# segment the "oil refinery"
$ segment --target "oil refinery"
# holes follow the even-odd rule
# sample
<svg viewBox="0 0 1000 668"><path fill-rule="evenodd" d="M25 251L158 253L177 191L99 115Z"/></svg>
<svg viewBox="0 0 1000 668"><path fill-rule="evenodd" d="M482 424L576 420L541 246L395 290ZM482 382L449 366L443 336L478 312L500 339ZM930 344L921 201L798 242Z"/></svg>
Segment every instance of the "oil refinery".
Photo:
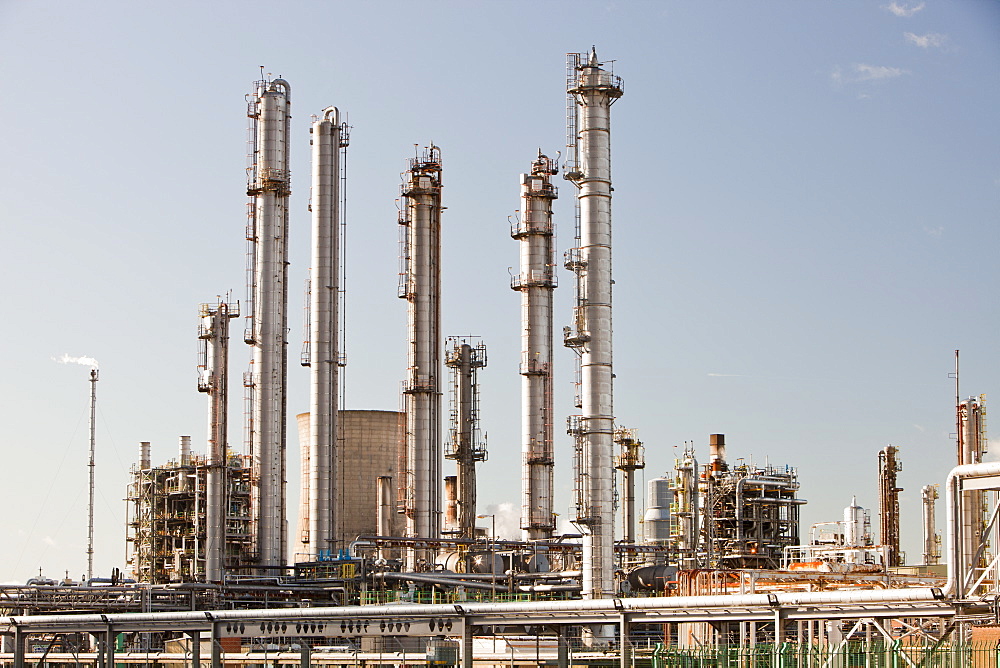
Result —
<svg viewBox="0 0 1000 668"><path fill-rule="evenodd" d="M360 666L462 665L645 666L996 666L996 654L978 653L976 643L1000 634L999 463L982 461L987 448L985 397L960 398L956 376L956 463L922 489L921 555L907 559L901 547L898 474L905 452L888 444L863 465L878 473L877 533L870 512L845 493L843 517L802 527L800 510L807 501L795 463L758 463L720 432L685 444L670 470L658 471L642 486L635 473L647 469L642 432L617 422L614 402L612 109L624 96L624 81L593 50L567 55L565 152L554 156L526 146L524 174L510 176L511 199L521 203L509 226L521 259L509 280L520 301L520 362L515 369L487 363L487 339L442 333L442 243L448 148L429 143L400 164L398 294L406 314L406 368L400 368L399 410L347 410L344 401L344 331L354 326L345 309L346 159L351 130L337 106L321 109L311 124L311 262L301 363L309 369L309 407L297 416L301 470L298 514L288 503L288 236L299 217L289 210L291 152L306 150L305 140L290 136L291 84L281 78L261 79L248 97L249 139L247 244L236 238L228 252L247 255L247 297L202 304L198 313L198 387L208 400L204 454L193 452L191 435L180 435L177 457L157 464L146 441L129 473L126 569L106 579L93 575L93 449L90 462L90 541L86 582L46 580L0 587L3 666L119 665ZM500 538L491 515L477 505L477 480L488 457L515 458L520 450L520 537ZM521 377L520 444L488 444L480 424L480 386L501 373ZM243 376L244 438L230 425L231 326L241 317L250 364ZM553 202L561 196L575 200L574 244L557 260ZM555 467L573 469L572 533L560 533L553 477ZM572 276L573 311L559 314L553 305L560 264ZM556 415L553 396L562 381L575 387L575 414ZM557 342L574 352L576 368L556 369L552 355ZM554 443L564 423L573 458L558 462ZM947 519L942 536L934 520L941 493ZM92 415L98 376L91 372Z"/></svg>

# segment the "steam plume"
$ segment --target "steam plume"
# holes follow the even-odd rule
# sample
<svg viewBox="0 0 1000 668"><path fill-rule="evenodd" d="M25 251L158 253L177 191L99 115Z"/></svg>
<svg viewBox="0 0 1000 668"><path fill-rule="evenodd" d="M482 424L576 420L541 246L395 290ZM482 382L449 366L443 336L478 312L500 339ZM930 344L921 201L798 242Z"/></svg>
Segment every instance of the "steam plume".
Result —
<svg viewBox="0 0 1000 668"><path fill-rule="evenodd" d="M61 357L57 358L53 357L53 361L64 364L78 364L91 367L95 369L98 368L98 361L93 358L85 356L78 357L74 357L64 353Z"/></svg>

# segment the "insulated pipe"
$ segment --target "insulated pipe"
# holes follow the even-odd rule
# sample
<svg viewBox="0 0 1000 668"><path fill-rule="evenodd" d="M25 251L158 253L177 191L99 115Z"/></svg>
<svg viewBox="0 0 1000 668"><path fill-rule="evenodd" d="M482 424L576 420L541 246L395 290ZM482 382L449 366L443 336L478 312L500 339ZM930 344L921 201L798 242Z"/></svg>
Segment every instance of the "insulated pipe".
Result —
<svg viewBox="0 0 1000 668"><path fill-rule="evenodd" d="M288 198L290 191L288 152L290 86L282 79L259 83L248 114L253 120L253 166L249 173L248 194L252 197L250 238L252 242L251 297L251 329L246 338L252 347L252 364L248 379L251 400L250 421L250 450L255 468L254 506L258 568L263 575L284 566L286 559L286 419L287 335Z"/></svg>
<svg viewBox="0 0 1000 668"><path fill-rule="evenodd" d="M336 498L337 494L337 437L339 370L339 291L340 262L339 253L341 147L345 146L338 108L329 107L324 110L323 117L312 124L312 189L310 210L312 214L312 264L310 274L310 324L309 341L310 391L309 494L309 554L315 559L334 548L338 539Z"/></svg>
<svg viewBox="0 0 1000 668"><path fill-rule="evenodd" d="M553 291L556 286L553 255L554 231L552 220L552 201L557 198L557 190L550 181L558 171L558 163L539 152L538 156L531 164L531 174L521 174L521 216L511 227L511 236L520 243L520 272L512 281L511 288L521 293L521 410L522 488L521 528L526 540L543 540L551 538L556 525L553 510L553 402L552 379L553 351Z"/></svg>
<svg viewBox="0 0 1000 668"><path fill-rule="evenodd" d="M857 604L861 603L930 602L942 600L942 591L933 587L884 590L864 590L736 595L658 597L492 603L462 602L461 609L465 615L496 615L529 613L604 612L612 614L635 611L704 608L743 608ZM457 614L454 604L393 604L387 605L277 609L236 610L196 611L153 613L73 614L8 617L7 624L29 632L41 632L47 629L94 626L132 627L148 623L166 623L189 624L189 628L208 628L213 623L240 620L349 618L362 615L366 617L451 616Z"/></svg>
<svg viewBox="0 0 1000 668"><path fill-rule="evenodd" d="M438 539L441 531L441 493L442 449L440 415L441 340L440 333L440 269L441 163L440 149L432 145L419 156L410 160L408 171L403 174L402 197L406 203L399 220L403 235L403 273L399 296L407 300L408 330L408 377L404 385L404 400L406 412L406 430L403 510L406 516L406 537ZM408 549L407 554L407 570L416 570L418 561L434 562L434 550Z"/></svg>
<svg viewBox="0 0 1000 668"><path fill-rule="evenodd" d="M966 578L973 565L969 562L975 556L975 550L971 553L966 551L967 540L964 534L968 529L963 521L965 508L969 492L979 492L986 489L1000 489L1000 462L992 462L957 466L949 474L946 484L947 550L948 577L944 595L961 600L965 597ZM978 478L997 478L985 481L968 492L962 490L964 481Z"/></svg>
<svg viewBox="0 0 1000 668"><path fill-rule="evenodd" d="M432 575L408 573L383 572L374 574L376 579L418 582L454 587L461 586L472 589L499 591L509 591L509 586L501 580L496 583L492 583L463 580L458 578L438 577Z"/></svg>
<svg viewBox="0 0 1000 668"><path fill-rule="evenodd" d="M579 155L579 172L574 174L580 215L579 240L579 261L577 265L577 318L581 376L580 465L576 474L582 491L577 523L581 528L584 578L582 594L585 599L609 598L615 594L614 570L613 445L612 295L610 106L622 95L621 80L604 70L597 58L596 50L592 50L586 64L578 66L567 92L575 97Z"/></svg>

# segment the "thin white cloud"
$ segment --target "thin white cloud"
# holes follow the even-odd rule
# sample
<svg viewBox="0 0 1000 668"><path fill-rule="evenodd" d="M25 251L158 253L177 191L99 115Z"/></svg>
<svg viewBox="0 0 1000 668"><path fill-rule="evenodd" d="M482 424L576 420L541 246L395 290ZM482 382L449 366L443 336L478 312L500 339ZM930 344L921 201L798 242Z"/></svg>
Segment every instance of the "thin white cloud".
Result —
<svg viewBox="0 0 1000 668"><path fill-rule="evenodd" d="M911 43L923 49L934 48L940 48L944 46L947 39L946 35L935 33L928 33L924 35L918 35L907 31L904 35L907 42Z"/></svg>
<svg viewBox="0 0 1000 668"><path fill-rule="evenodd" d="M932 228L924 226L924 230L927 235L933 237L941 237L944 230L944 226L939 226Z"/></svg>
<svg viewBox="0 0 1000 668"><path fill-rule="evenodd" d="M898 2L894 1L882 7L897 17L903 17L903 18L912 16L925 8L926 3L922 2L912 5L905 2Z"/></svg>
<svg viewBox="0 0 1000 668"><path fill-rule="evenodd" d="M747 377L739 374L732 374L712 373L708 373L707 376L712 377Z"/></svg>
<svg viewBox="0 0 1000 668"><path fill-rule="evenodd" d="M883 66L876 66L864 64L857 64L854 66L857 81L863 81L889 79L901 76L904 72L902 69L893 67Z"/></svg>
<svg viewBox="0 0 1000 668"><path fill-rule="evenodd" d="M908 73L901 68L858 63L851 66L849 70L845 71L839 66L835 67L831 75L831 80L837 84L846 84L862 82L887 80L901 76Z"/></svg>

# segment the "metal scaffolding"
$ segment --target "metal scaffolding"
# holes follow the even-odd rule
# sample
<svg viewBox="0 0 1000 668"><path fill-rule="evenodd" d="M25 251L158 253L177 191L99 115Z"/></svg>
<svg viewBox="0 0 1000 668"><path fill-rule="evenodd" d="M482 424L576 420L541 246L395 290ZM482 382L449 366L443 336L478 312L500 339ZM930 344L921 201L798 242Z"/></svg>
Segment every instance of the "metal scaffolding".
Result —
<svg viewBox="0 0 1000 668"><path fill-rule="evenodd" d="M215 469L208 459L188 453L159 467L145 467L147 461L133 467L127 497L131 508L127 539L129 547L128 564L135 579L146 584L164 584L174 582L202 582L207 580L206 568L208 539L207 525L208 481ZM253 539L251 527L251 489L252 477L248 458L230 454L226 461L224 474L226 507L225 512L223 569L229 572L246 572L253 563Z"/></svg>

